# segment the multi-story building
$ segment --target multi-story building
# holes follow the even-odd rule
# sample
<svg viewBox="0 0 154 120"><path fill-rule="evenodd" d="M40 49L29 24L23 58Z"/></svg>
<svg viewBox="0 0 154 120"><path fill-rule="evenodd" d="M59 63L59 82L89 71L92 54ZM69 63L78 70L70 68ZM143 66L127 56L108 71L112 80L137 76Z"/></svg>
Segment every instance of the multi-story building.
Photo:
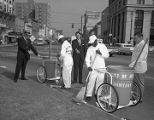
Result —
<svg viewBox="0 0 154 120"><path fill-rule="evenodd" d="M117 42L129 42L132 38L133 37L135 32L140 31L143 33L144 39L149 38L150 38L150 45L154 45L154 0L109 0L109 4L110 22L110 27L109 25L110 30L110 34L112 34L112 36L117 38Z"/></svg>
<svg viewBox="0 0 154 120"><path fill-rule="evenodd" d="M0 0L1 2L2 4L3 2L3 11L8 13L13 14L13 4L14 0Z"/></svg>
<svg viewBox="0 0 154 120"><path fill-rule="evenodd" d="M12 31L14 28L15 19L15 15L13 14L14 6L14 0L0 0L0 40L2 40L4 44L7 40L8 42L8 36L7 36L9 31Z"/></svg>
<svg viewBox="0 0 154 120"><path fill-rule="evenodd" d="M109 7L105 8L102 12L101 23L101 35L106 43L108 42L108 40L109 36L108 36L110 33L110 26L109 28L110 23L109 12Z"/></svg>
<svg viewBox="0 0 154 120"><path fill-rule="evenodd" d="M40 2L39 4L39 2L35 4L35 17L36 19L39 23L40 28L43 28L44 26L48 26L48 17L49 17L48 13L49 7L48 3L44 3Z"/></svg>
<svg viewBox="0 0 154 120"><path fill-rule="evenodd" d="M19 18L16 18L15 21L15 26L14 30L15 32L19 32L22 33L24 28L25 28L24 24L24 20Z"/></svg>
<svg viewBox="0 0 154 120"><path fill-rule="evenodd" d="M38 35L39 29L44 29L45 26L45 30L48 25L48 11L49 7L48 3L40 2L36 2L35 4L34 0L18 0L15 4L15 15L19 18L24 19L26 24L24 25L29 24L33 25L30 27L33 29L29 31L32 31L32 35L33 33L36 37ZM33 20L31 19L32 17L33 19ZM26 29L28 28L26 27L25 27ZM34 20L36 21L33 21Z"/></svg>
<svg viewBox="0 0 154 120"><path fill-rule="evenodd" d="M19 0L15 2L15 9L14 11L15 15L19 18L23 18L21 19L25 18L26 19L33 10L34 8L34 0Z"/></svg>

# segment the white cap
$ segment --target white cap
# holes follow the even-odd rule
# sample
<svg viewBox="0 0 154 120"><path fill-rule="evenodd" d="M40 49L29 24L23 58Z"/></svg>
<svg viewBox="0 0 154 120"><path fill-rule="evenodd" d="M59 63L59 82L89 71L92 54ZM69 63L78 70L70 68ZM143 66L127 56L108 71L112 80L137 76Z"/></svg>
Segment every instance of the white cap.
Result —
<svg viewBox="0 0 154 120"><path fill-rule="evenodd" d="M91 44L94 43L97 38L95 35L93 35L89 37L89 42L87 43Z"/></svg>
<svg viewBox="0 0 154 120"><path fill-rule="evenodd" d="M61 38L64 38L64 35L59 35L58 38L59 41Z"/></svg>
<svg viewBox="0 0 154 120"><path fill-rule="evenodd" d="M75 38L76 40L76 36L71 36L71 37L72 42Z"/></svg>

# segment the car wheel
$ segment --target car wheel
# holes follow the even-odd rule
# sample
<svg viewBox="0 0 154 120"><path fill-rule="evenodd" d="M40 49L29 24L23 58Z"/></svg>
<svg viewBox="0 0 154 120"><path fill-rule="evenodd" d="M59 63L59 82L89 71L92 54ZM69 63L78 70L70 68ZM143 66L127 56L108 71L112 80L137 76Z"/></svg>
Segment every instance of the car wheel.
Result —
<svg viewBox="0 0 154 120"><path fill-rule="evenodd" d="M111 53L109 53L109 56L112 57L114 55Z"/></svg>

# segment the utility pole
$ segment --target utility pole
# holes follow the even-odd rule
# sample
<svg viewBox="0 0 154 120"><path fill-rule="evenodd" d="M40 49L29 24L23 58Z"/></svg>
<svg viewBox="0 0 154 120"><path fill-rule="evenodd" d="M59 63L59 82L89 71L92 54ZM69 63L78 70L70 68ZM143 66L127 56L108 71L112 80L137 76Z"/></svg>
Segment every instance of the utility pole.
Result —
<svg viewBox="0 0 154 120"><path fill-rule="evenodd" d="M82 26L84 25L82 25L83 23L82 24L83 20L83 16L81 16L81 34L83 31L82 27L83 28Z"/></svg>

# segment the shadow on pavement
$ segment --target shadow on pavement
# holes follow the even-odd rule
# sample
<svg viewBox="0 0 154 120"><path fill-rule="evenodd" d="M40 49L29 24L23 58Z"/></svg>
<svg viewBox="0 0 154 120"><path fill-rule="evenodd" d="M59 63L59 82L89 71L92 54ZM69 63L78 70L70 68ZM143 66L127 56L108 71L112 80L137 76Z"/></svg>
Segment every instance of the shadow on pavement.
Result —
<svg viewBox="0 0 154 120"><path fill-rule="evenodd" d="M28 76L29 79L34 81L37 82L38 82L37 78L34 74L33 76Z"/></svg>
<svg viewBox="0 0 154 120"><path fill-rule="evenodd" d="M4 71L0 74L4 74L2 75L5 76L7 78L11 80L13 80L14 76L14 73L10 71Z"/></svg>

